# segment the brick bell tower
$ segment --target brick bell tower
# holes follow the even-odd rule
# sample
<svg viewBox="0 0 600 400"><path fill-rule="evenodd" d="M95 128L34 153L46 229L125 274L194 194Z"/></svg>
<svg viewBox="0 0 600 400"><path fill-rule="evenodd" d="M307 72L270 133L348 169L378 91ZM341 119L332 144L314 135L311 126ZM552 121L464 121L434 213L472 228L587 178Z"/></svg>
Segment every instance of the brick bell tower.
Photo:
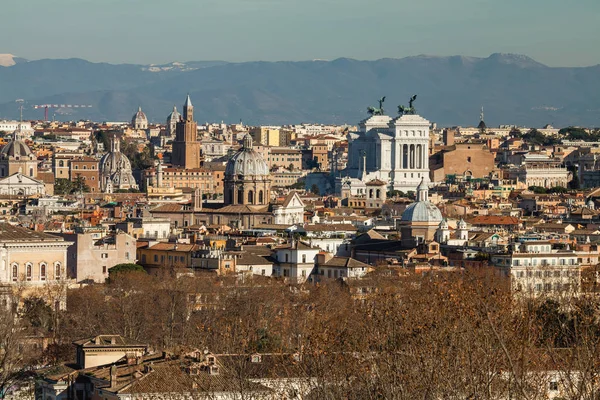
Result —
<svg viewBox="0 0 600 400"><path fill-rule="evenodd" d="M194 120L193 107L189 94L188 93L183 109L183 116L180 121L176 123L176 136L172 148L172 161L173 166L188 169L192 169L199 168L201 163L201 145L197 138L197 124Z"/></svg>

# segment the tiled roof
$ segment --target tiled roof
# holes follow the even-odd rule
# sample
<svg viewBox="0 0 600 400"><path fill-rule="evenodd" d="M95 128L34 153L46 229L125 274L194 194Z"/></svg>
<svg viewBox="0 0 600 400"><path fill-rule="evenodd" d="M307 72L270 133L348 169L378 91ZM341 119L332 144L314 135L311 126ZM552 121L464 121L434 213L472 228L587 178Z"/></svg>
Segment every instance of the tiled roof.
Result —
<svg viewBox="0 0 600 400"><path fill-rule="evenodd" d="M149 247L150 250L171 251L184 252L188 252L196 250L199 248L198 245L194 244L168 243L161 242Z"/></svg>
<svg viewBox="0 0 600 400"><path fill-rule="evenodd" d="M37 242L41 241L48 242L64 242L64 238L40 232L33 231L19 226L15 226L5 223L0 223L0 242Z"/></svg>
<svg viewBox="0 0 600 400"><path fill-rule="evenodd" d="M146 345L140 342L131 339L125 338L119 335L99 335L94 337L78 340L73 342L74 344L82 346L86 348L91 347L120 347L125 346L146 347Z"/></svg>
<svg viewBox="0 0 600 400"><path fill-rule="evenodd" d="M243 384L245 392L249 394L253 392L267 392L271 391L263 385L244 380L243 383L235 379L233 375L229 375L222 373L212 375L202 371L197 374L188 374L179 361L167 361L169 362L156 363L150 367L151 371L132 382L121 388L118 392L124 394L194 393L203 392L220 393L227 392L234 393L240 390L240 384Z"/></svg>
<svg viewBox="0 0 600 400"><path fill-rule="evenodd" d="M474 225L518 225L520 220L516 217L506 216L482 215L484 216L477 216L467 220L468 223Z"/></svg>
<svg viewBox="0 0 600 400"><path fill-rule="evenodd" d="M324 232L322 231L328 232L349 231L356 232L357 228L351 224L316 224L314 225L306 225L303 229L308 232Z"/></svg>
<svg viewBox="0 0 600 400"><path fill-rule="evenodd" d="M236 265L260 265L273 264L264 257L248 252L237 253L241 256L236 261Z"/></svg>
<svg viewBox="0 0 600 400"><path fill-rule="evenodd" d="M163 204L151 210L151 212L177 212L182 210L183 206L180 204Z"/></svg>
<svg viewBox="0 0 600 400"><path fill-rule="evenodd" d="M333 267L357 268L370 268L369 264L364 263L352 258L348 257L342 257L336 256L331 259L324 264L324 266Z"/></svg>

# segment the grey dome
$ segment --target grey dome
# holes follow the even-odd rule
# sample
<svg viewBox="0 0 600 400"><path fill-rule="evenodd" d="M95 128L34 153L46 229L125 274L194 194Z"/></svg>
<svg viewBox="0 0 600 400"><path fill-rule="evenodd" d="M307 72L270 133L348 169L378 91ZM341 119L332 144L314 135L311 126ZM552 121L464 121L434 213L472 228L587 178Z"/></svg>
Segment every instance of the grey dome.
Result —
<svg viewBox="0 0 600 400"><path fill-rule="evenodd" d="M422 222L439 223L444 219L439 209L432 203L428 201L419 201L409 205L405 210L402 215L401 220L407 222Z"/></svg>
<svg viewBox="0 0 600 400"><path fill-rule="evenodd" d="M119 152L109 152L102 157L100 163L100 170L102 171L103 175L116 173L119 170L124 170L131 171L132 169L131 164L127 157L123 153Z"/></svg>
<svg viewBox="0 0 600 400"><path fill-rule="evenodd" d="M174 105L173 110L168 116L167 119L167 123L170 123L174 121L176 122L180 120L181 115L177 110L175 106Z"/></svg>
<svg viewBox="0 0 600 400"><path fill-rule="evenodd" d="M26 143L22 141L17 139L10 142L4 146L0 152L0 159L15 158L17 157L22 158L30 158L34 157L33 153L29 147Z"/></svg>
<svg viewBox="0 0 600 400"><path fill-rule="evenodd" d="M112 147L110 152L106 154L101 158L99 166L102 185L106 185L109 182L116 189L138 188L132 173L132 169L130 161L124 154L120 152L119 140L113 138L111 143Z"/></svg>
<svg viewBox="0 0 600 400"><path fill-rule="evenodd" d="M137 111L132 118L132 125L148 124L148 120L145 114L142 110L140 106Z"/></svg>
<svg viewBox="0 0 600 400"><path fill-rule="evenodd" d="M226 164L225 176L231 176L242 175L243 177L260 176L267 176L270 174L268 166L261 155L252 148L252 140L248 134L244 140L244 146L234 154Z"/></svg>

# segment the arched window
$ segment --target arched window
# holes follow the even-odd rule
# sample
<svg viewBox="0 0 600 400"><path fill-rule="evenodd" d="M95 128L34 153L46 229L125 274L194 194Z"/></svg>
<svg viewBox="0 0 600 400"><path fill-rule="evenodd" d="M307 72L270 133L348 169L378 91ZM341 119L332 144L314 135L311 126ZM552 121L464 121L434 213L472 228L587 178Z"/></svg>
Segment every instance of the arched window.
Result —
<svg viewBox="0 0 600 400"><path fill-rule="evenodd" d="M60 160L62 161L59 161L59 167L64 167L64 161Z"/></svg>
<svg viewBox="0 0 600 400"><path fill-rule="evenodd" d="M55 278L56 280L60 279L61 275L61 265L58 261L56 264L55 262Z"/></svg>
<svg viewBox="0 0 600 400"><path fill-rule="evenodd" d="M242 204L244 203L243 198L243 190L238 189L238 199L237 204Z"/></svg>
<svg viewBox="0 0 600 400"><path fill-rule="evenodd" d="M40 266L40 279L42 280L46 280L46 265L45 263L41 263Z"/></svg>
<svg viewBox="0 0 600 400"><path fill-rule="evenodd" d="M29 176L32 177L34 176L34 169L32 168L30 168L29 172Z"/></svg>
<svg viewBox="0 0 600 400"><path fill-rule="evenodd" d="M29 263L27 263L26 266L26 278L27 280L31 280L32 278L32 265Z"/></svg>
<svg viewBox="0 0 600 400"><path fill-rule="evenodd" d="M373 198L373 189L369 189L369 198Z"/></svg>
<svg viewBox="0 0 600 400"><path fill-rule="evenodd" d="M249 204L253 204L254 202L254 193L251 189L248 193L248 202Z"/></svg>
<svg viewBox="0 0 600 400"><path fill-rule="evenodd" d="M381 198L381 191L382 190L378 189L376 191L376 197L377 199Z"/></svg>
<svg viewBox="0 0 600 400"><path fill-rule="evenodd" d="M84 170L87 170L87 166L85 164L83 167Z"/></svg>
<svg viewBox="0 0 600 400"><path fill-rule="evenodd" d="M18 279L18 264L13 264L12 267L12 279L13 281L17 281Z"/></svg>
<svg viewBox="0 0 600 400"><path fill-rule="evenodd" d="M259 198L258 202L261 204L264 202L263 193L263 192L261 189L258 194Z"/></svg>

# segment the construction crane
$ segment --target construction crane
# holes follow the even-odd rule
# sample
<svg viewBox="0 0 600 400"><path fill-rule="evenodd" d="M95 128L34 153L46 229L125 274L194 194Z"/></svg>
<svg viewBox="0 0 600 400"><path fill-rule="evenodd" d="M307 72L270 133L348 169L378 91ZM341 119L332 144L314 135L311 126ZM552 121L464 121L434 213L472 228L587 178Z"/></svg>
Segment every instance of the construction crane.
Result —
<svg viewBox="0 0 600 400"><path fill-rule="evenodd" d="M61 104L44 104L40 105L34 105L33 108L35 109L44 108L45 111L44 118L45 121L48 121L48 109L51 108L90 108L93 106L91 105L81 105Z"/></svg>

